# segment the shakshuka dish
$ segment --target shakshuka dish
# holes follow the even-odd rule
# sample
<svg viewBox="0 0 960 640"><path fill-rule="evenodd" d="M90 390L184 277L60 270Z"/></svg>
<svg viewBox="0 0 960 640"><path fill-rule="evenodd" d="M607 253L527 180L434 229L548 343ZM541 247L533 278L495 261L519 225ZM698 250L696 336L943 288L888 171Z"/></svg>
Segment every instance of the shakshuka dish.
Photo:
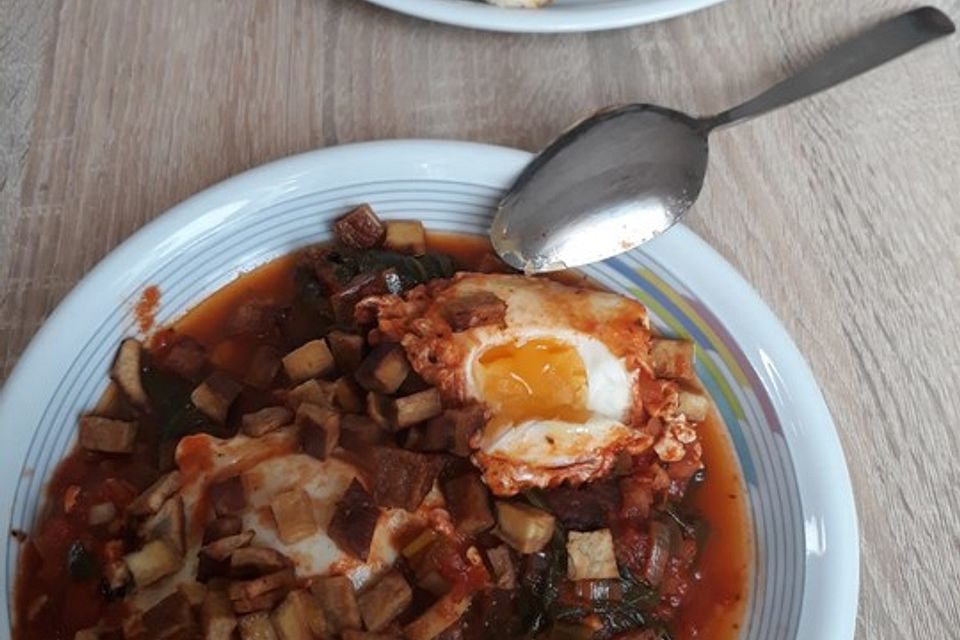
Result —
<svg viewBox="0 0 960 640"><path fill-rule="evenodd" d="M571 274L554 279L510 272L479 238L427 234L417 221L383 221L367 206L360 206L334 222L334 242L305 249L242 276L168 328L120 342L102 400L78 420L76 449L58 465L36 527L21 535L14 636L18 640L353 640L590 639L655 640L691 638L735 639L747 600L750 546L741 481L723 427L695 376L693 343L654 335L644 305Z"/></svg>

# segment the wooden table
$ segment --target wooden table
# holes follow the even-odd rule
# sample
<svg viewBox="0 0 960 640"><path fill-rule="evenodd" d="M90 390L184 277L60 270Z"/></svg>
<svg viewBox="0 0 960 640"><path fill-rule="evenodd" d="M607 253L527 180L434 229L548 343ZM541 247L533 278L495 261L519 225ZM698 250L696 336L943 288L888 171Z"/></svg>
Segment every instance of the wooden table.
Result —
<svg viewBox="0 0 960 640"><path fill-rule="evenodd" d="M409 19L353 0L143 0L0 0L0 381L45 317L83 274L124 238L172 205L210 184L269 160L312 148L374 138L449 137L536 149L578 117L610 103L641 100L711 113L759 91L847 34L914 4L893 0L739 0L665 23L609 33L540 37L473 32ZM960 162L960 38L954 36L827 94L715 136L709 179L689 223L743 273L782 320L811 364L835 417L854 481L863 536L859 638L955 638L960 631L960 446L960 325L955 314L960 286L960 220L954 198ZM960 0L939 4L960 18Z"/></svg>

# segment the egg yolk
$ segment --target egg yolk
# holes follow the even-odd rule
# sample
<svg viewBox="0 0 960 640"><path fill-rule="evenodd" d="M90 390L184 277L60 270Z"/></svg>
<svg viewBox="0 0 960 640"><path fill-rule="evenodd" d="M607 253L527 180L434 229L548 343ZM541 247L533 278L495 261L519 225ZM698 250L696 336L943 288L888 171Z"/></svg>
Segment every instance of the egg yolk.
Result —
<svg viewBox="0 0 960 640"><path fill-rule="evenodd" d="M584 423L590 416L586 406L587 382L586 367L577 350L568 344L548 339L538 339L519 343L515 342L488 348L478 358L474 372L480 391L493 416L488 427L507 426L531 420L558 420L575 423Z"/></svg>

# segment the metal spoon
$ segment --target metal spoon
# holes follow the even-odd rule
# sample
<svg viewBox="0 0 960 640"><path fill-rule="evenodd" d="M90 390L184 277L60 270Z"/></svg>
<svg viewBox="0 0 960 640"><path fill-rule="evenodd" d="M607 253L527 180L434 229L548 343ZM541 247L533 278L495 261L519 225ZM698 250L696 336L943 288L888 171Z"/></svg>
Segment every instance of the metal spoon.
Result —
<svg viewBox="0 0 960 640"><path fill-rule="evenodd" d="M533 159L500 202L490 234L495 249L508 264L528 272L552 271L599 261L633 248L663 232L681 219L697 198L703 184L708 158L708 134L715 129L737 123L829 88L956 30L952 21L936 8L924 7L888 20L826 53L819 60L746 103L709 118L696 118L667 108L646 104L633 104L601 111L564 133Z"/></svg>

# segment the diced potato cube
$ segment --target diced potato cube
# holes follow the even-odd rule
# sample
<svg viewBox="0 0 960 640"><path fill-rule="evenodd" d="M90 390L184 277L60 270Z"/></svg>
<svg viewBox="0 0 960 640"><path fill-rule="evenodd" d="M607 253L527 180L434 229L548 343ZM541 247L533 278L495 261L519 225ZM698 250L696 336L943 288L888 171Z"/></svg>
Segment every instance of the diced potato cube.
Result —
<svg viewBox="0 0 960 640"><path fill-rule="evenodd" d="M296 411L302 403L307 402L321 406L330 408L334 408L334 398L336 387L335 383L326 381L312 379L304 382L287 392L286 403L289 408Z"/></svg>
<svg viewBox="0 0 960 640"><path fill-rule="evenodd" d="M341 423L340 414L330 409L304 401L299 407L296 416L296 423L299 428L300 445L305 453L320 460L325 460L335 449L339 440Z"/></svg>
<svg viewBox="0 0 960 640"><path fill-rule="evenodd" d="M238 623L228 596L225 590L209 588L206 592L201 608L201 625L205 640L231 640L234 631L237 627Z"/></svg>
<svg viewBox="0 0 960 640"><path fill-rule="evenodd" d="M343 376L336 381L334 389L335 393L335 399L337 406L345 412L350 413L362 413L365 405L365 399L363 391L351 377Z"/></svg>
<svg viewBox="0 0 960 640"><path fill-rule="evenodd" d="M386 232L383 244L385 249L418 256L426 254L426 238L423 224L419 221L409 220L391 221L386 223Z"/></svg>
<svg viewBox="0 0 960 640"><path fill-rule="evenodd" d="M650 362L656 377L662 377L692 381L695 377L694 362L694 344L688 341L661 339L655 339L651 341L650 356Z"/></svg>
<svg viewBox="0 0 960 640"><path fill-rule="evenodd" d="M183 565L183 556L167 541L160 539L149 542L140 550L126 555L124 561L133 577L135 584L140 588L147 587L160 579L177 571Z"/></svg>
<svg viewBox="0 0 960 640"><path fill-rule="evenodd" d="M410 587L404 578L398 571L394 570L384 576L371 588L360 595L358 599L358 604L361 616L367 628L371 631L380 631L385 627L411 604L413 595Z"/></svg>
<svg viewBox="0 0 960 640"><path fill-rule="evenodd" d="M133 451L139 425L134 421L125 421L87 415L81 418L79 429L79 443L85 450L109 453L129 453Z"/></svg>
<svg viewBox="0 0 960 640"><path fill-rule="evenodd" d="M280 494L273 499L270 506L277 525L278 536L286 544L292 544L317 532L318 526L315 518L313 506L309 496L303 489L296 488Z"/></svg>
<svg viewBox="0 0 960 640"><path fill-rule="evenodd" d="M176 495L166 501L159 511L148 518L140 528L141 538L147 540L162 539L166 541L182 555L185 551L185 516L182 496Z"/></svg>
<svg viewBox="0 0 960 640"><path fill-rule="evenodd" d="M495 325L503 327L505 319L506 305L503 300L491 292L487 291L477 291L470 293L462 294L449 300L445 301L442 312L453 332L459 332L481 326Z"/></svg>
<svg viewBox="0 0 960 640"><path fill-rule="evenodd" d="M332 372L335 367L333 355L324 339L317 339L308 342L282 358L283 367L292 383L299 383L309 379L323 376Z"/></svg>
<svg viewBox="0 0 960 640"><path fill-rule="evenodd" d="M144 515L157 512L168 498L181 488L182 480L180 472L176 470L163 475L135 499L126 509L134 515Z"/></svg>
<svg viewBox="0 0 960 640"><path fill-rule="evenodd" d="M496 587L500 589L513 589L517 587L516 574L516 569L512 559L509 547L505 545L489 549L485 552L496 579Z"/></svg>
<svg viewBox="0 0 960 640"><path fill-rule="evenodd" d="M215 371L191 392L191 400L198 410L211 420L222 425L226 420L230 406L243 389L241 385L225 374Z"/></svg>
<svg viewBox="0 0 960 640"><path fill-rule="evenodd" d="M355 375L357 381L361 386L370 391L387 394L394 393L403 383L410 371L410 367L403 349L398 343L381 343L371 351L362 362Z"/></svg>
<svg viewBox="0 0 960 640"><path fill-rule="evenodd" d="M442 487L448 509L456 525L458 533L467 536L473 536L494 526L495 520L490 507L488 490L479 475L472 473L451 479L444 483Z"/></svg>
<svg viewBox="0 0 960 640"><path fill-rule="evenodd" d="M363 453L371 447L385 443L389 438L390 434L367 416L348 414L341 417L340 445L345 449L359 453Z"/></svg>
<svg viewBox="0 0 960 640"><path fill-rule="evenodd" d="M428 421L424 428L423 438L418 446L421 450L430 451L438 451L447 450L456 455L463 457L469 456L471 451L469 443L474 433L486 423L486 413L484 407L477 404L455 409L447 409L440 415Z"/></svg>
<svg viewBox="0 0 960 640"><path fill-rule="evenodd" d="M363 358L365 341L362 335L335 330L329 333L326 338L330 349L333 355L338 370L344 373L351 373L357 370Z"/></svg>
<svg viewBox="0 0 960 640"><path fill-rule="evenodd" d="M546 512L523 503L496 501L496 507L498 519L497 535L512 547L521 553L528 554L542 550L550 540L554 532L556 522L554 516Z"/></svg>
<svg viewBox="0 0 960 640"><path fill-rule="evenodd" d="M362 204L336 220L333 225L334 233L338 241L345 246L356 249L370 249L379 245L383 240L385 233L385 226L368 204Z"/></svg>
<svg viewBox="0 0 960 640"><path fill-rule="evenodd" d="M122 340L111 369L111 377L118 385L133 405L143 410L149 408L149 399L142 385L141 374L141 358L142 346L140 342L132 337Z"/></svg>
<svg viewBox="0 0 960 640"><path fill-rule="evenodd" d="M582 580L614 579L619 577L612 535L608 528L589 532L569 531L566 545L568 556L568 578L575 581Z"/></svg>
<svg viewBox="0 0 960 640"><path fill-rule="evenodd" d="M278 589L285 589L291 587L295 582L295 576L293 568L288 567L279 571L245 581L232 582L228 589L229 598L233 601L253 598Z"/></svg>
<svg viewBox="0 0 960 640"><path fill-rule="evenodd" d="M444 465L442 456L418 453L390 447L378 447L370 451L371 470L374 476L372 490L373 496L377 504L384 507L399 507L411 512L415 511L432 487Z"/></svg>
<svg viewBox="0 0 960 640"><path fill-rule="evenodd" d="M327 624L322 610L312 595L303 589L290 592L271 615L271 620L281 640L310 640L327 637Z"/></svg>
<svg viewBox="0 0 960 640"><path fill-rule="evenodd" d="M695 422L699 422L706 419L709 411L710 403L708 398L704 394L685 390L681 390L678 395L679 406L678 410L686 416L688 420Z"/></svg>
<svg viewBox="0 0 960 640"><path fill-rule="evenodd" d="M354 589L351 580L343 575L316 579L311 585L311 590L318 600L324 613L331 634L338 634L347 629L362 629L362 621Z"/></svg>
<svg viewBox="0 0 960 640"><path fill-rule="evenodd" d="M208 523L204 529L203 544L208 544L217 540L242 533L242 519L238 516L221 516Z"/></svg>
<svg viewBox="0 0 960 640"><path fill-rule="evenodd" d="M260 389L266 389L271 386L282 364L279 353L272 347L266 345L262 345L255 351L244 379L245 384Z"/></svg>
<svg viewBox="0 0 960 640"><path fill-rule="evenodd" d="M270 620L269 613L261 611L242 616L238 620L238 624L241 640L279 640L276 632Z"/></svg>
<svg viewBox="0 0 960 640"><path fill-rule="evenodd" d="M403 628L403 635L408 640L432 640L441 634L446 629L458 621L471 605L471 598L458 594L449 593L443 596L418 618Z"/></svg>
<svg viewBox="0 0 960 640"><path fill-rule="evenodd" d="M389 419L392 427L397 430L403 429L437 416L443 411L439 391L435 388L428 389L399 398L393 400Z"/></svg>
<svg viewBox="0 0 960 640"><path fill-rule="evenodd" d="M264 408L254 412L243 415L241 419L241 429L244 434L253 437L258 437L291 423L294 414L287 407L277 406Z"/></svg>

